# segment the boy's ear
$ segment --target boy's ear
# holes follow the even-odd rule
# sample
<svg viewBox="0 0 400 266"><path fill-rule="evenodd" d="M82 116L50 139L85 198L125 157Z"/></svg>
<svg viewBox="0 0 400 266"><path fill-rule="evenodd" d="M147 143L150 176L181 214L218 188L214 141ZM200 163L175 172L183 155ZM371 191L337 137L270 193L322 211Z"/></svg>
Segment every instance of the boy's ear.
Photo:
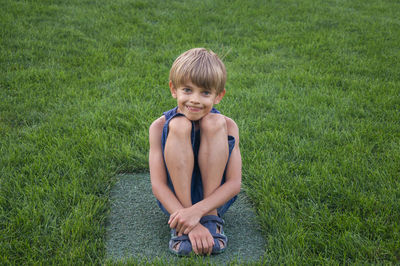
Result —
<svg viewBox="0 0 400 266"><path fill-rule="evenodd" d="M176 90L171 80L169 82L170 91L173 98L176 98L177 97Z"/></svg>
<svg viewBox="0 0 400 266"><path fill-rule="evenodd" d="M226 92L225 87L224 90L217 95L214 101L214 104L218 104L222 99L224 96Z"/></svg>

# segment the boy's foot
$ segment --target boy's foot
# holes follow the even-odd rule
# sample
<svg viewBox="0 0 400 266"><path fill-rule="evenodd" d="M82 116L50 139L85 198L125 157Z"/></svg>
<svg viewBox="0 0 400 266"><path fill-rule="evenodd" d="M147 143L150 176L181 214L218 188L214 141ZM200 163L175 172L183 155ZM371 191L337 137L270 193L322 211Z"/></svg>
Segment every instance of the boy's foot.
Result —
<svg viewBox="0 0 400 266"><path fill-rule="evenodd" d="M225 251L227 244L228 239L227 238L223 231L223 227L224 221L220 218L217 216L213 215L209 215L201 218L200 223L207 228L210 232L214 239L214 246L212 252L212 254L219 254Z"/></svg>
<svg viewBox="0 0 400 266"><path fill-rule="evenodd" d="M171 231L171 238L169 242L169 250L174 254L180 256L188 256L192 251L192 247L188 236L187 235L177 236L176 231L177 230L173 229Z"/></svg>

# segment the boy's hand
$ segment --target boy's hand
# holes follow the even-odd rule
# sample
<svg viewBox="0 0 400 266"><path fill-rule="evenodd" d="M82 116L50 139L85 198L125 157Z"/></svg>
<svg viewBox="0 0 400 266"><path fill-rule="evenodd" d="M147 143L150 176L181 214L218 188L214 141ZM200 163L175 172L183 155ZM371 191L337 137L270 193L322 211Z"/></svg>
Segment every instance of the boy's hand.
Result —
<svg viewBox="0 0 400 266"><path fill-rule="evenodd" d="M172 214L170 216L168 223L169 224L171 229L175 228L178 236L180 236L183 234L189 234L189 233L199 222L201 218L201 214L199 214L199 212L194 210L193 205L192 207L180 209Z"/></svg>
<svg viewBox="0 0 400 266"><path fill-rule="evenodd" d="M214 244L214 240L211 234L208 229L199 223L190 231L191 232L187 235L189 236L190 243L191 241L193 251L198 255L210 255L212 251Z"/></svg>

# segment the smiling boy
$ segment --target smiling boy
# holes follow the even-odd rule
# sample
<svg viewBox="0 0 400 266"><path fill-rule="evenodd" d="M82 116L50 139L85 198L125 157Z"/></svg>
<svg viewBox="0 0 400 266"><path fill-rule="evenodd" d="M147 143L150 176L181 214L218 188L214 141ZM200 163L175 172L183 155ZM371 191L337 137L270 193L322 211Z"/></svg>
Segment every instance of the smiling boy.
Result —
<svg viewBox="0 0 400 266"><path fill-rule="evenodd" d="M194 48L183 53L176 59L171 68L169 85L171 94L177 101L177 107L166 112L152 123L149 130L150 149L149 154L149 163L152 188L154 194L162 211L169 216L169 223L171 230L171 239L169 243L169 250L178 255L188 255L191 251L201 255L217 254L223 252L227 245L227 238L223 231L224 221L220 218L235 200L241 185L241 157L239 147L239 131L235 121L221 114L213 107L223 99L225 93L226 71L224 65L216 54L203 48Z"/></svg>

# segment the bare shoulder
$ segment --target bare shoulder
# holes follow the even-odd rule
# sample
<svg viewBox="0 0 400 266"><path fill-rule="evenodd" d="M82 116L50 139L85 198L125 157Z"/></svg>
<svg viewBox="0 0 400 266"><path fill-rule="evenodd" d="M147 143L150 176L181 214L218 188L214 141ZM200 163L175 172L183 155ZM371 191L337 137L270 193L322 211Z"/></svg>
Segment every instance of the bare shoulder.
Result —
<svg viewBox="0 0 400 266"><path fill-rule="evenodd" d="M226 116L223 117L225 118L227 125L228 129L237 130L238 132L238 127L235 121L232 119Z"/></svg>
<svg viewBox="0 0 400 266"><path fill-rule="evenodd" d="M160 117L154 121L152 123L149 128L149 134L150 148L157 146L160 146L157 144L159 144L162 134L163 127L165 122L165 118L166 117L162 116Z"/></svg>
<svg viewBox="0 0 400 266"><path fill-rule="evenodd" d="M151 124L149 129L150 133L155 133L159 131L161 132L165 123L165 116L162 116L158 118L151 123L153 124Z"/></svg>
<svg viewBox="0 0 400 266"><path fill-rule="evenodd" d="M240 137L239 136L239 129L235 121L232 119L226 116L224 116L227 124L228 133L236 138Z"/></svg>

